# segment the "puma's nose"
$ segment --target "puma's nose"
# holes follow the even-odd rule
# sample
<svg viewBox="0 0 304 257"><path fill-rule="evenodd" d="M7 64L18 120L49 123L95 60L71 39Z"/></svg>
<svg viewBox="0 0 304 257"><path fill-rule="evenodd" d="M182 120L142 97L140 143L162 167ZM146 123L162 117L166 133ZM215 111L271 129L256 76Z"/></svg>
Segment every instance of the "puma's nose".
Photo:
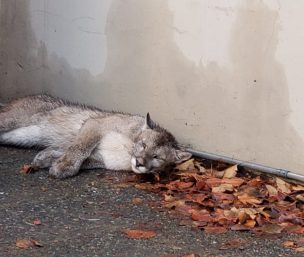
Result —
<svg viewBox="0 0 304 257"><path fill-rule="evenodd" d="M144 165L144 163L142 159L136 159L136 167L143 167Z"/></svg>

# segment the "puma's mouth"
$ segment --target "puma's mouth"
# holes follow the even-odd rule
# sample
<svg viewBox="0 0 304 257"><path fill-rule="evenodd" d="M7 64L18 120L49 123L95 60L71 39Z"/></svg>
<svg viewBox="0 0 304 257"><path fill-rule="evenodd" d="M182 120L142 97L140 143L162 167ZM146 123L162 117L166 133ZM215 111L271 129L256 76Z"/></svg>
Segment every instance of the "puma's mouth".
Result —
<svg viewBox="0 0 304 257"><path fill-rule="evenodd" d="M132 157L131 162L132 171L136 173L137 174L141 174L154 173L154 170L152 169L148 169L147 167L138 165L135 157Z"/></svg>

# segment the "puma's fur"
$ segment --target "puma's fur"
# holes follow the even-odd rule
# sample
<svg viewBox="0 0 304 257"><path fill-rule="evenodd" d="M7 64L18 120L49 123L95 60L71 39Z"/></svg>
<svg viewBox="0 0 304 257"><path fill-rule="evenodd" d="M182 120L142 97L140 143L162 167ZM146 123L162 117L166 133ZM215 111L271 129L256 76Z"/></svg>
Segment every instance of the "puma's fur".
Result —
<svg viewBox="0 0 304 257"><path fill-rule="evenodd" d="M50 168L48 173L59 178L64 178L77 174L80 168L103 168L115 170L132 170L136 173L149 173L159 171L169 164L183 161L190 158L191 154L180 149L174 137L170 133L153 122L148 113L146 118L136 115L103 111L96 108L67 102L63 100L45 95L37 95L19 99L0 109L0 144L7 144L27 147L36 146L45 148L35 156L32 165L44 168Z"/></svg>

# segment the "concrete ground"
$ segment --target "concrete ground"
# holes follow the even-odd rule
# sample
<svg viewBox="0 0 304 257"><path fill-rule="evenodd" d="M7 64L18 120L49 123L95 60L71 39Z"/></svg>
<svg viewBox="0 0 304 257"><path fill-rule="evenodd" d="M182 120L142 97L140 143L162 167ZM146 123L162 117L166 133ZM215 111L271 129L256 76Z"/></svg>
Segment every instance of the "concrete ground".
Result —
<svg viewBox="0 0 304 257"><path fill-rule="evenodd" d="M197 256L255 256L303 256L303 253L296 253L291 249L285 248L281 245L285 240L297 238L297 236L283 234L278 237L258 237L246 232L231 232L224 234L206 234L199 230L194 230L187 226L181 226L178 218L168 214L166 210L161 211L151 208L151 203L159 200L158 196L132 187L119 187L111 182L119 180L123 175L117 172L113 173L100 170L83 172L78 176L64 180L53 179L43 170L27 175L20 174L19 169L24 163L29 163L37 151L0 147L0 256L69 256L74 257L95 256L166 257L185 256L193 254ZM153 230L157 233L154 238L138 240L127 238L123 232L124 229L144 229ZM16 240L24 238L31 238L40 242L44 247L28 249L20 249L16 247ZM241 247L223 250L219 249L228 241L241 238L247 243ZM132 203L134 198L140 198L144 200L141 204ZM41 220L41 225L32 224L35 219Z"/></svg>

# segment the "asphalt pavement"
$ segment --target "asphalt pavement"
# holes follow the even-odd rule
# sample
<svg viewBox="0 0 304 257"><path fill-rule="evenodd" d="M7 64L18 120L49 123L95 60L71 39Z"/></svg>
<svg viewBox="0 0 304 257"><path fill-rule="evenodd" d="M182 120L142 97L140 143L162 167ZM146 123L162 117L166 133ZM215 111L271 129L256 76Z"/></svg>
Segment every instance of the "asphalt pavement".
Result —
<svg viewBox="0 0 304 257"><path fill-rule="evenodd" d="M273 237L258 237L248 232L230 232L223 234L207 234L198 229L194 229L187 225L181 226L179 217L172 216L167 211L155 207L160 200L158 195L131 187L119 186L119 180L123 179L126 173L101 170L87 171L81 172L78 176L64 180L60 180L49 177L46 170L41 170L25 175L20 173L21 166L30 162L37 151L0 146L0 256L59 256L82 257L86 256L137 257L153 257L214 256L246 256L251 257L304 256L282 245L283 241L299 238L299 236L283 234ZM155 232L157 236L147 239L131 239L123 232L127 229L149 230ZM29 239L35 240L43 246L24 249L16 247L16 240ZM238 242L240 239L243 243L239 246L230 246L231 242Z"/></svg>

